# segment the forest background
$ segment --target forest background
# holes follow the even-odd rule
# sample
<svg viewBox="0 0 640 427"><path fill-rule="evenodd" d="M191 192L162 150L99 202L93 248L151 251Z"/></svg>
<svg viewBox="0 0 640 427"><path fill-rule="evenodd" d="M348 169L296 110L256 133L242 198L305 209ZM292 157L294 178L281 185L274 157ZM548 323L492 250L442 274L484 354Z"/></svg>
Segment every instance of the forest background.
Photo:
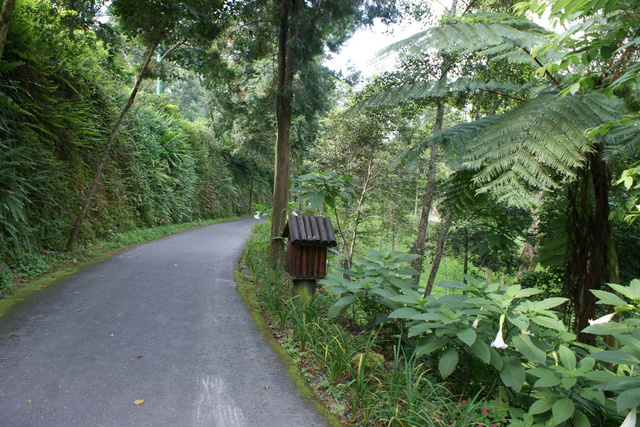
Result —
<svg viewBox="0 0 640 427"><path fill-rule="evenodd" d="M281 231L290 211L331 216L340 246L331 252L332 272L312 307L350 331L371 332L372 338L344 354L342 368L328 378L325 388L336 393L348 382L350 402L335 409L365 425L374 416L391 424L463 421L463 413L425 406L435 398L422 388L445 380L458 399L491 402L502 410L478 422L518 425L615 425L634 416L640 403L638 307L640 303L638 209L638 163L639 3L583 0L552 2L454 1L437 17L428 2L392 1L149 1L3 0L0 21L0 295L12 294L23 282L73 258L87 246L140 229L260 212L271 216L268 250L253 259L281 261ZM412 18L426 29L385 51L398 56L397 69L364 83L357 74L333 73L322 64L360 26ZM406 395L381 399L381 373L372 374L366 358L390 363L384 371L403 378ZM289 304L271 302L285 335L299 353L308 345L290 332ZM531 19L542 13L556 26L552 32ZM339 365L325 346L319 365ZM281 278L262 285L277 296ZM108 9L110 20L98 19Z"/></svg>

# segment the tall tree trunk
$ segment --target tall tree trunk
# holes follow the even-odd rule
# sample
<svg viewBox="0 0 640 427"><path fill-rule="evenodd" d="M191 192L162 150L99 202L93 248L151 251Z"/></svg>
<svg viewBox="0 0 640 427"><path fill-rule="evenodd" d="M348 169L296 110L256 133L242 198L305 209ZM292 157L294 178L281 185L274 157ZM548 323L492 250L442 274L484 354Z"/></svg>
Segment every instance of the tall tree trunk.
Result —
<svg viewBox="0 0 640 427"><path fill-rule="evenodd" d="M278 77L276 107L277 117L277 136L274 183L273 200L274 207L272 216L270 250L270 260L277 265L282 265L284 260L284 246L280 238L286 222L289 193L289 186L290 132L292 117L292 103L293 99L292 84L294 72L293 65L295 54L288 41L294 39L296 35L295 26L295 21L297 17L299 0L281 0L281 12L278 45Z"/></svg>
<svg viewBox="0 0 640 427"><path fill-rule="evenodd" d="M431 208L435 186L435 179L437 168L438 146L434 143L431 149L427 175L427 182L424 196L422 202L422 208L420 221L415 243L411 252L420 256L412 262L412 266L418 273L412 277L415 284L419 284L423 268L424 256L424 252L429 215ZM433 132L434 135L438 133L442 130L445 102L441 98L438 103ZM450 66L446 65L447 57L443 54L442 72L439 80L442 81L446 79ZM457 9L457 0L453 0L449 12L450 16L455 16Z"/></svg>
<svg viewBox="0 0 640 427"><path fill-rule="evenodd" d="M429 277L427 283L425 287L424 296L425 297L431 293L432 289L435 279L444 251L445 244L447 239L448 232L450 227L452 217L451 213L447 213L442 223L442 227L439 234L436 251L434 256L434 260L431 268Z"/></svg>
<svg viewBox="0 0 640 427"><path fill-rule="evenodd" d="M563 290L563 294L572 301L575 321L574 328L580 342L595 345L595 335L580 333L588 324L588 319L596 319L596 299L590 290L597 290L606 282L618 282L618 270L617 259L609 219L608 193L610 182L610 173L608 164L601 158L603 147L599 146L597 152L589 154L587 165L579 173L579 178L576 183L570 190L569 197L570 203L568 215L568 251L569 255Z"/></svg>
<svg viewBox="0 0 640 427"><path fill-rule="evenodd" d="M146 69L158 45L158 41L153 41L150 45L144 62L135 83L131 93L119 116L114 124L103 150L102 156L96 168L92 182L76 221L67 245L67 251L73 251L80 228L88 210L91 200L94 195L100 179L103 168L111 148L116 135L123 121L125 116L131 107L139 90Z"/></svg>
<svg viewBox="0 0 640 427"><path fill-rule="evenodd" d="M2 56L10 23L14 8L15 4L15 0L4 0L1 7L0 12L0 60Z"/></svg>
<svg viewBox="0 0 640 427"><path fill-rule="evenodd" d="M413 224L411 225L415 228L418 223L418 213L420 198L420 187L416 181L416 188L414 202ZM422 170L421 172L422 162L420 162L417 169L416 174L417 176L421 176Z"/></svg>
<svg viewBox="0 0 640 427"><path fill-rule="evenodd" d="M413 276L414 283L419 283L423 266L424 253L429 216L432 204L435 187L435 180L437 169L438 145L434 143L431 148L430 156L427 174L427 181L424 195L422 201L422 207L420 221L416 238L412 251L412 253L419 255L412 263L412 267L419 272ZM444 113L444 101L439 101L437 109L433 132L435 134L441 132Z"/></svg>

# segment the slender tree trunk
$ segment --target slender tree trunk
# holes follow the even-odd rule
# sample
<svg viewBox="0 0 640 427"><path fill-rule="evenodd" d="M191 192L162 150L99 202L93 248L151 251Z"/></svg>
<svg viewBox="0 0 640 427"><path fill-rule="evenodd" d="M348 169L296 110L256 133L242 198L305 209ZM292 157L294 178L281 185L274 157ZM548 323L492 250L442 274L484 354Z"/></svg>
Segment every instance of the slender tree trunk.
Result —
<svg viewBox="0 0 640 427"><path fill-rule="evenodd" d="M131 93L119 116L114 124L103 150L102 156L96 168L92 182L76 221L67 245L67 251L73 251L80 228L88 210L91 200L94 195L100 179L103 168L111 148L116 135L123 121L125 116L131 107L139 90L146 69L158 45L158 41L153 41L150 46L141 69L138 75Z"/></svg>
<svg viewBox="0 0 640 427"><path fill-rule="evenodd" d="M447 237L452 218L451 213L447 213L442 224L442 227L439 234L436 250L433 263L431 268L429 277L427 283L425 287L424 296L425 297L431 293L432 289L439 266L442 258Z"/></svg>
<svg viewBox="0 0 640 427"><path fill-rule="evenodd" d="M254 176L252 173L250 181L249 200L248 207L248 211L250 214L253 210L252 208L253 202L254 182Z"/></svg>
<svg viewBox="0 0 640 427"><path fill-rule="evenodd" d="M464 233L464 249L463 272L463 284L467 284L468 267L469 259L469 232L467 228L465 226Z"/></svg>
<svg viewBox="0 0 640 427"><path fill-rule="evenodd" d="M412 253L419 255L412 263L412 267L419 273L413 276L414 283L419 283L423 266L424 253L429 216L432 204L435 187L435 179L437 170L438 144L433 144L431 148L430 156L427 174L427 181L424 195L422 201L422 208L418 232L412 251ZM444 113L444 101L440 101L438 104L433 132L435 134L441 132Z"/></svg>
<svg viewBox="0 0 640 427"><path fill-rule="evenodd" d="M1 7L0 12L0 60L2 56L6 42L6 39L14 8L15 4L15 0L4 0Z"/></svg>
<svg viewBox="0 0 640 427"><path fill-rule="evenodd" d="M281 0L281 11L278 47L278 77L276 107L277 117L277 136L274 183L272 224L271 229L270 256L272 262L277 265L282 265L284 258L284 246L280 238L286 222L288 200L289 196L289 178L290 132L292 116L292 106L293 96L292 89L294 53L292 47L288 45L288 41L296 38L295 21L297 17L298 0Z"/></svg>
<svg viewBox="0 0 640 427"><path fill-rule="evenodd" d="M362 192L357 202L356 211L356 216L354 220L353 231L351 235L345 258L343 264L343 268L350 269L352 262L355 245L356 242L359 224L362 216L362 207L365 201L366 195L369 190L369 183L372 176L373 154L371 152L367 168L367 174L362 185Z"/></svg>
<svg viewBox="0 0 640 427"><path fill-rule="evenodd" d="M435 187L435 178L437 167L438 145L434 144L431 149L427 175L427 182L422 207L421 215L418 232L412 252L420 256L412 262L412 267L419 273L413 276L414 283L419 284L423 267L425 242L429 216L433 199L433 195ZM441 98L438 103L433 132L433 134L439 133L442 129L444 114L445 101ZM442 72L439 80L443 82L446 78L450 67L446 65L447 59L446 55L442 54L443 63L442 66ZM455 16L457 11L457 0L453 0L449 12L450 16Z"/></svg>
<svg viewBox="0 0 640 427"><path fill-rule="evenodd" d="M416 182L416 187L414 203L413 224L414 229L418 223L418 212L420 197L420 186ZM421 161L416 172L416 176L420 176L422 172L421 169L422 163Z"/></svg>

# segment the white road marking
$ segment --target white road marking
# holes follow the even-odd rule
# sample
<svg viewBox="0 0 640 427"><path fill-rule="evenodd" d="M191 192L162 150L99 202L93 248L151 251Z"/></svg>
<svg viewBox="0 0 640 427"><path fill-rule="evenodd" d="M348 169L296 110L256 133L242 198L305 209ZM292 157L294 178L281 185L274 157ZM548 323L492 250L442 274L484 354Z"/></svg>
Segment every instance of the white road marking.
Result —
<svg viewBox="0 0 640 427"><path fill-rule="evenodd" d="M234 403L233 399L227 392L225 383L222 379L210 376L203 376L198 379L199 385L199 389L194 412L194 424L216 427L248 427L247 420L239 407Z"/></svg>

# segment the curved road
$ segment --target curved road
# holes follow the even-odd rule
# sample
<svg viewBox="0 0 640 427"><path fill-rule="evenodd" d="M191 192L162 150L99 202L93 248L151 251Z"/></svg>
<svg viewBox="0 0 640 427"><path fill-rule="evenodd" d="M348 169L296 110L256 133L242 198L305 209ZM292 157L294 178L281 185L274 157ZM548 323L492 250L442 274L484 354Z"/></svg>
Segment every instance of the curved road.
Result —
<svg viewBox="0 0 640 427"><path fill-rule="evenodd" d="M18 307L13 314L0 318L0 423L3 427L24 426L147 426L282 427L325 426L323 420L298 395L277 357L258 333L235 287L233 275L242 246L256 220L242 220L188 231L123 251L105 261L92 265L36 294Z"/></svg>

